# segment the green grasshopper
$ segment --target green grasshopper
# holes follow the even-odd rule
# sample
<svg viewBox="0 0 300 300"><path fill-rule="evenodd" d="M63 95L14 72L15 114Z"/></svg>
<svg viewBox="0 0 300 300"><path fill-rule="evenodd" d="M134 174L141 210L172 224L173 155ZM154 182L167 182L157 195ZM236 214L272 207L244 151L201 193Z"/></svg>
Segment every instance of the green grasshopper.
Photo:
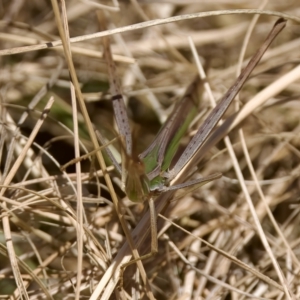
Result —
<svg viewBox="0 0 300 300"><path fill-rule="evenodd" d="M178 185L170 186L171 181L185 168L189 161L193 159L197 152L204 144L257 64L273 40L284 27L286 23L281 19L277 22L261 47L256 52L235 82L228 90L200 127L195 135L191 140L174 166L170 169L171 162L178 149L181 139L187 131L191 122L197 113L198 102L196 90L199 86L202 87L202 82L198 77L193 81L180 101L178 102L173 111L149 147L136 158L132 158L132 140L129 122L123 98L120 84L116 74L116 68L112 56L108 37L102 37L104 57L107 63L113 108L118 129L123 141L125 152L122 161L122 168L117 162L108 148L106 150L113 163L118 171L122 176L122 181L124 190L129 199L135 202L149 201L152 240L151 245L151 253L142 257L144 258L157 252L156 225L156 216L153 202L153 198L157 195L163 192L195 185L199 186L220 177L220 174L214 174L209 177L195 180ZM101 143L105 143L104 139L99 132L98 137Z"/></svg>

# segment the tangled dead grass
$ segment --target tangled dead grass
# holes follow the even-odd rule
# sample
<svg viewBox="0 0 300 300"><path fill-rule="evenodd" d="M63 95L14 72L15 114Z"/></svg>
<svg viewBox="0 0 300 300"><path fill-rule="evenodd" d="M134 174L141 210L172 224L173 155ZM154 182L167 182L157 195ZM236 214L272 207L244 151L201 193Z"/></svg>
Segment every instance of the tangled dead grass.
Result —
<svg viewBox="0 0 300 300"><path fill-rule="evenodd" d="M300 35L296 17L300 12L298 1L181 1L102 1L101 5L89 0L62 1L58 10L57 1L4 1L1 5L1 139L1 198L0 291L1 299L213 299L300 299L299 272L299 146L299 57ZM172 109L173 105L198 72L189 39L193 42L207 73L207 79L215 99L219 99L234 81L246 61L261 44L281 12L290 15L286 28L276 39L240 93L239 99L226 114L225 119L239 111L235 127L230 128L229 137L208 151L197 168L202 176L222 171L223 177L194 191L162 195L157 200L159 239L159 254L130 266L120 275L120 265L131 258L131 251L122 229L126 225L140 254L149 251L149 215L146 207L129 202L121 189L120 179L111 166L103 173L95 160L82 161L81 168L72 166L63 173L59 167L79 155L94 150L83 110L75 106L74 93L81 89L88 116L96 127L102 129L110 140L115 135L106 68L102 55L99 27L95 11L99 8L106 12L114 57L127 101L137 152L147 147ZM182 142L182 148L203 121L210 108L208 97L204 94L197 119ZM266 9L274 13L256 15L245 10L229 14L222 10ZM61 46L62 34L69 35L71 39ZM192 15L214 10L214 16ZM72 52L73 70L68 49L68 44ZM123 279L123 288L119 285L121 275ZM69 73L75 87L71 86Z"/></svg>

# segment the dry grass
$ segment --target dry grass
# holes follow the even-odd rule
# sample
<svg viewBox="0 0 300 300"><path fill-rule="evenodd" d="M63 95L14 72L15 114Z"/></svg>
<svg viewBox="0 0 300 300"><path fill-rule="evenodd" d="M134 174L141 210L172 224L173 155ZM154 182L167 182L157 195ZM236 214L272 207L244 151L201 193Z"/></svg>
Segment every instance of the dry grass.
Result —
<svg viewBox="0 0 300 300"><path fill-rule="evenodd" d="M171 0L164 4L151 1L102 1L110 30L100 33L94 0L71 0L59 7L56 1L11 1L0 2L1 24L0 36L1 127L0 151L1 163L0 299L7 299L263 299L300 299L299 226L299 147L299 65L300 53L299 19L300 9L298 1L183 1ZM287 14L287 26L274 42L239 95L239 101L226 112L225 120L237 110L239 114L229 128L229 136L207 151L198 168L201 177L220 171L224 177L192 192L166 193L156 198L159 234L159 251L156 256L128 267L123 274L123 290L120 286L120 266L131 259L132 252L123 231L126 226L140 255L150 250L149 215L144 205L131 203L121 190L120 179L111 166L106 169L100 150L96 155L100 164L87 160L62 172L59 167L74 158L97 147L89 119L112 140L115 135L106 66L102 58L100 35L111 35L112 49L127 101L136 151L140 152L147 147L172 109L174 103L182 94L197 72L192 41L206 70L209 85L215 99L220 98L235 80L244 63L261 44L280 14ZM182 143L183 147L206 117L211 105L206 91L199 109L199 116ZM222 10L263 9L270 11L254 16L253 11L226 13ZM204 15L208 11L214 11L213 16Z"/></svg>

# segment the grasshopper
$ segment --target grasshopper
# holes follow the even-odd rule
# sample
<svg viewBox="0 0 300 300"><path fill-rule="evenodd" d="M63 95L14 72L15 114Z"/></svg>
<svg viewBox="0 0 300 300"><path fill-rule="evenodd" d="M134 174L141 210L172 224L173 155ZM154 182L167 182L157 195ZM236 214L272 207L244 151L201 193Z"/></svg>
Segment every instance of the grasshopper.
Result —
<svg viewBox="0 0 300 300"><path fill-rule="evenodd" d="M128 118L119 80L116 74L116 68L112 56L108 37L102 37L104 57L107 63L112 101L114 113L119 133L122 137L123 145L125 149L122 161L122 168L116 161L108 148L106 150L116 168L122 177L123 189L130 200L137 202L148 200L149 204L151 227L151 253L139 258L142 259L157 252L156 221L156 215L153 202L155 196L163 192L196 185L199 186L218 178L221 177L221 174L214 174L208 177L191 181L178 185L170 186L171 181L180 173L195 156L198 150L203 146L226 111L267 49L274 39L285 26L283 19L279 19L276 23L264 42L251 59L234 83L220 100L217 105L210 113L186 147L182 154L170 170L170 166L179 146L181 139L187 131L193 119L197 113L198 102L196 90L202 87L203 82L197 76L187 89L185 94L175 106L173 111L149 147L135 159L132 155L132 137ZM101 143L104 144L104 139L98 131L98 137ZM105 30L102 23L103 30Z"/></svg>

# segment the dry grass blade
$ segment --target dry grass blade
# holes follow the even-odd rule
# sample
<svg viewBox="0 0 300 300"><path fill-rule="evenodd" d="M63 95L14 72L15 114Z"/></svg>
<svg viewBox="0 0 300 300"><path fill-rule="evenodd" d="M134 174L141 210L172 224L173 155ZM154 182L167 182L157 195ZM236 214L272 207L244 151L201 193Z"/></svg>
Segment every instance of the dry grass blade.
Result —
<svg viewBox="0 0 300 300"><path fill-rule="evenodd" d="M283 291L283 288L276 282L275 281L247 265L233 256L220 249L217 248L213 245L202 239L197 237L197 236L192 234L173 222L165 218L165 217L161 215L159 216L168 222L172 223L172 225L177 227L181 230L185 232L196 240L199 240L215 252L216 252L227 258L237 265L241 267L267 283L282 291Z"/></svg>
<svg viewBox="0 0 300 300"><path fill-rule="evenodd" d="M154 20L148 21L138 24L127 26L122 28L118 28L99 33L94 34L86 35L82 37L71 38L70 41L71 43L76 42L81 42L87 40L120 33L147 28L149 27L167 24L172 22L176 22L198 18L210 17L213 16L241 14L259 14L279 17L299 23L300 22L300 18L287 14L274 11L251 9L239 9L235 10L227 10L211 11L198 13L167 18L164 20ZM0 51L0 55L8 55L20 53L45 49L59 46L64 43L61 41L57 41L53 42L42 43L41 45L27 46L15 48L16 49L2 50Z"/></svg>
<svg viewBox="0 0 300 300"><path fill-rule="evenodd" d="M27 142L24 146L22 152L11 168L5 179L3 181L3 185L0 191L0 197L2 197L6 191L6 186L8 186L15 175L25 157L27 152L40 129L44 121L47 116L54 101L54 99L50 98L42 113L40 118L30 136ZM23 281L19 268L12 240L10 225L8 218L8 216L3 216L2 220L3 228L4 235L6 239L7 250L15 279L18 287L17 293L19 293L27 299L29 299L26 289L27 284ZM4 208L8 208L7 207L4 202ZM13 151L13 149L10 150Z"/></svg>

